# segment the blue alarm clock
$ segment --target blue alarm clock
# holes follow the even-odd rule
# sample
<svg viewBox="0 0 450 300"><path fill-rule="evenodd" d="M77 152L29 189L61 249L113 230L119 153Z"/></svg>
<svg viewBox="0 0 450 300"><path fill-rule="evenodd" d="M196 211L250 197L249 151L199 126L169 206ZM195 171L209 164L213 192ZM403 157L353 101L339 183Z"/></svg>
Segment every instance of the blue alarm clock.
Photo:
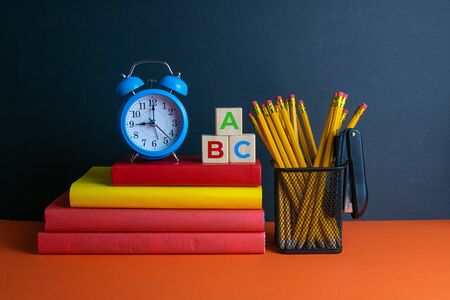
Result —
<svg viewBox="0 0 450 300"><path fill-rule="evenodd" d="M156 60L143 60L133 64L128 75L122 75L122 79L117 86L116 91L117 95L121 97L126 97L120 113L120 126L122 134L126 142L136 153L132 156L132 161L138 156L146 159L153 160L165 158L172 154L178 160L175 152L182 144L186 136L188 128L188 119L186 110L180 100L175 96L173 92L186 96L188 92L187 84L180 78L181 74L174 75L171 69L167 62ZM156 64L164 64L168 69L170 74L161 78L157 83L161 88L143 88L144 82L139 77L131 76L136 66L149 63Z"/></svg>

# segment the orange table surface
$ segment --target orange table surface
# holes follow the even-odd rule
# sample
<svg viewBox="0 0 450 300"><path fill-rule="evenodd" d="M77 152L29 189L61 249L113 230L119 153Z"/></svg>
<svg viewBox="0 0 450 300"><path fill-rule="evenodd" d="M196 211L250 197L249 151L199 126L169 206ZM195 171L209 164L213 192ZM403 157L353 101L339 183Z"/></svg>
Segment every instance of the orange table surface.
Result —
<svg viewBox="0 0 450 300"><path fill-rule="evenodd" d="M36 255L36 233L44 229L42 222L0 221L0 299L150 299L170 299L175 298L198 299L319 299L327 297L337 299L450 299L450 220L422 221L369 221L345 222L343 228L343 250L342 254L316 255L285 255L277 253L273 243L273 223L267 223L266 254L261 255Z"/></svg>

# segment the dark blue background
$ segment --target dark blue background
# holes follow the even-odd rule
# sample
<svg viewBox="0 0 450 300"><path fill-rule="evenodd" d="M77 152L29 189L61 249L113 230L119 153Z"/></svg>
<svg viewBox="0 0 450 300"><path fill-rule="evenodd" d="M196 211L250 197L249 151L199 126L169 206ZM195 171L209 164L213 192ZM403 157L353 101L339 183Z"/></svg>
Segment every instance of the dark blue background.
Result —
<svg viewBox="0 0 450 300"><path fill-rule="evenodd" d="M118 132L117 117L120 102L113 93L120 74L128 71L132 62L145 58L166 59L176 71L182 71L191 93L183 100L190 116L190 130L180 154L201 154L201 134L214 133L214 108L218 106L242 106L248 113L252 99L261 101L294 92L306 102L316 139L321 131L332 93L341 89L349 94L348 107L351 111L364 100L370 107L359 124L364 136L370 204L366 219L422 219L450 217L449 121L450 103L450 1L256 1L252 2L222 1L127 1L7 1L2 4L2 147L2 190L0 218L42 219L44 207L93 165L110 165L129 151ZM259 141L257 151L263 165L264 206L268 219L273 219L273 176L267 153ZM164 72L163 68L141 68L141 76L159 78ZM245 117L245 132L253 131Z"/></svg>

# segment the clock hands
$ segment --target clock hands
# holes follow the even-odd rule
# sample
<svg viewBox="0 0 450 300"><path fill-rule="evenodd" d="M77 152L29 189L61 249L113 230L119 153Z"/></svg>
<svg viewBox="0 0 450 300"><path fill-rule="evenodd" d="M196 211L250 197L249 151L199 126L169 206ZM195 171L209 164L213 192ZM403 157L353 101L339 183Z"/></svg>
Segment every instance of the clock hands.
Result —
<svg viewBox="0 0 450 300"><path fill-rule="evenodd" d="M160 127L156 124L155 123L156 128L158 128L170 141L171 139Z"/></svg>
<svg viewBox="0 0 450 300"><path fill-rule="evenodd" d="M172 138L156 124L155 115L155 106L156 105L152 104L152 113L153 119L149 117L148 116L149 121L148 123L146 122L136 123L135 125L143 126L148 125L156 129L155 130L156 138L159 139L159 137L157 129L158 129L170 140L172 140Z"/></svg>
<svg viewBox="0 0 450 300"><path fill-rule="evenodd" d="M154 120L153 120L149 118L150 122L146 123L146 122L137 123L133 125L143 126L148 125L149 125L155 129L155 134L157 139L159 140L159 137L158 132L155 126L157 126Z"/></svg>
<svg viewBox="0 0 450 300"><path fill-rule="evenodd" d="M151 125L151 122L147 123L143 122L141 123L137 123L133 125L136 125L143 126L147 125Z"/></svg>
<svg viewBox="0 0 450 300"><path fill-rule="evenodd" d="M150 121L149 124L154 128L156 137L159 141L159 136L157 130L155 126L157 126L155 120L153 119L152 121L149 117ZM153 112L154 114L154 111Z"/></svg>
<svg viewBox="0 0 450 300"><path fill-rule="evenodd" d="M155 121L155 104L153 104L152 107L153 121L154 123Z"/></svg>
<svg viewBox="0 0 450 300"><path fill-rule="evenodd" d="M164 131L156 124L155 113L155 104L152 100L152 113L153 119L150 119L149 117L151 124L152 122L151 127L152 125L155 129L155 133L157 137L157 139L159 139L158 132L157 134L157 129L155 128L157 128L163 132L169 139L170 141L170 139Z"/></svg>

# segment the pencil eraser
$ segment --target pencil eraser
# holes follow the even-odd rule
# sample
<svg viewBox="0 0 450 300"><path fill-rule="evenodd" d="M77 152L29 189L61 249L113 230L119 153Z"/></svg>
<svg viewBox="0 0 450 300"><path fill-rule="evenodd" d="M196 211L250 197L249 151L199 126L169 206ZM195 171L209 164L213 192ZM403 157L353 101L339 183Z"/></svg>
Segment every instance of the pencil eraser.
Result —
<svg viewBox="0 0 450 300"><path fill-rule="evenodd" d="M267 100L267 104L273 104L272 101L273 100Z"/></svg>
<svg viewBox="0 0 450 300"><path fill-rule="evenodd" d="M258 102L256 100L252 102L253 107L254 106L258 106Z"/></svg>
<svg viewBox="0 0 450 300"><path fill-rule="evenodd" d="M341 92L337 92L337 96L344 97L345 95L345 93Z"/></svg>
<svg viewBox="0 0 450 300"><path fill-rule="evenodd" d="M248 115L250 118L254 116L253 115L252 113L248 113Z"/></svg>
<svg viewBox="0 0 450 300"><path fill-rule="evenodd" d="M276 99L278 100L282 100L282 96L277 96Z"/></svg>
<svg viewBox="0 0 450 300"><path fill-rule="evenodd" d="M295 94L290 94L289 98L290 97L291 98L295 98Z"/></svg>
<svg viewBox="0 0 450 300"><path fill-rule="evenodd" d="M364 110L367 109L368 105L367 104L363 102L360 106L361 106Z"/></svg>
<svg viewBox="0 0 450 300"><path fill-rule="evenodd" d="M334 97L337 97L339 92L334 92Z"/></svg>
<svg viewBox="0 0 450 300"><path fill-rule="evenodd" d="M347 114L349 113L348 109L344 109L343 111L346 115Z"/></svg>
<svg viewBox="0 0 450 300"><path fill-rule="evenodd" d="M261 105L262 108L265 108L266 106L263 102Z"/></svg>
<svg viewBox="0 0 450 300"><path fill-rule="evenodd" d="M303 100L300 99L299 101L298 99L298 103L301 105L302 105L304 104Z"/></svg>
<svg viewBox="0 0 450 300"><path fill-rule="evenodd" d="M348 98L349 95L348 94L343 92L342 95L343 93L343 97Z"/></svg>

